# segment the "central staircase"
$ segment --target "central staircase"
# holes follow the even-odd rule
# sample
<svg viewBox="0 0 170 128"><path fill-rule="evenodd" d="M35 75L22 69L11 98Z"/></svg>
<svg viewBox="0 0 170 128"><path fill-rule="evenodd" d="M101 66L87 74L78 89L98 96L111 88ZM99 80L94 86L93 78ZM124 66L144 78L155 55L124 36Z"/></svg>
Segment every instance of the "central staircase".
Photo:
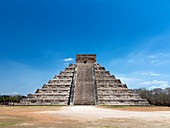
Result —
<svg viewBox="0 0 170 128"><path fill-rule="evenodd" d="M94 89L95 91L94 86L95 88L94 81L94 66L93 68L94 64L92 63L78 63L77 66L76 71L77 69L77 74L75 86L74 99L74 103L72 104L77 105L95 105L95 97L94 93L95 95Z"/></svg>

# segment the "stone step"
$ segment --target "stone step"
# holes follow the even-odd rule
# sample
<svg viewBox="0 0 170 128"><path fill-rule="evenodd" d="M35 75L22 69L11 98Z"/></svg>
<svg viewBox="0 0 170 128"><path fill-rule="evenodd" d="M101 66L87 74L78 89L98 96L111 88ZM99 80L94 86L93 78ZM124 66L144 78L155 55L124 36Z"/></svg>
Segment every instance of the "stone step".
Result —
<svg viewBox="0 0 170 128"><path fill-rule="evenodd" d="M94 81L93 77L94 78L93 74L94 74L93 68L93 64L83 64L79 63L81 64L77 64L77 73L75 86L74 103L76 105L93 105L95 104L94 89Z"/></svg>

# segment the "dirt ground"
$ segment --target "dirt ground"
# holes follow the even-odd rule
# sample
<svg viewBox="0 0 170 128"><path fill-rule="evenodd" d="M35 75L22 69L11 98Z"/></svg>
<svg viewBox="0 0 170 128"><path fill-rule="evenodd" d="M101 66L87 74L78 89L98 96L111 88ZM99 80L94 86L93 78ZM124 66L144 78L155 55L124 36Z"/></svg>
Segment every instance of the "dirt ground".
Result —
<svg viewBox="0 0 170 128"><path fill-rule="evenodd" d="M0 128L56 128L134 128L138 127L139 128L170 128L170 107L126 107L116 106L118 107L112 106L9 106L11 107L4 106L0 106Z"/></svg>

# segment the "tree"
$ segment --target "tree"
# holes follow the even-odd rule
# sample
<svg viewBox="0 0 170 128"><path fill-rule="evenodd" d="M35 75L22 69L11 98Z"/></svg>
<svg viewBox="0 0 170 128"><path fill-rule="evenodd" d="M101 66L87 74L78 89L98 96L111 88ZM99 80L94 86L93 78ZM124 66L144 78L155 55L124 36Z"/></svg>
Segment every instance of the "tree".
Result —
<svg viewBox="0 0 170 128"><path fill-rule="evenodd" d="M159 88L151 89L153 90L148 90L144 88L141 88L133 90L141 96L141 98L145 99L149 100L148 101L151 105L164 106L170 106L170 88L163 89Z"/></svg>

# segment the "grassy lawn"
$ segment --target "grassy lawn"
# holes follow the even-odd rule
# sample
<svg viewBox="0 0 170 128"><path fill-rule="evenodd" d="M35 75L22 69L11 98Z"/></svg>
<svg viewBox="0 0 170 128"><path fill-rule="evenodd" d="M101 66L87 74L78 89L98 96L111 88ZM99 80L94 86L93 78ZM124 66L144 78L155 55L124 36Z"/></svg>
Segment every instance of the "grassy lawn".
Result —
<svg viewBox="0 0 170 128"><path fill-rule="evenodd" d="M56 110L60 110L58 109L62 107L63 106L0 106L0 128L11 128L9 127L16 128L20 127L22 128L29 127L27 126L31 127L31 124L33 124L37 122L38 124L39 119L43 120L43 117L39 116L41 115L35 114L34 113L34 112L41 111Z"/></svg>
<svg viewBox="0 0 170 128"><path fill-rule="evenodd" d="M0 114L0 127L4 127L3 128L12 126L16 126L16 125L26 121L28 121L32 119L25 116L18 115L6 114Z"/></svg>

